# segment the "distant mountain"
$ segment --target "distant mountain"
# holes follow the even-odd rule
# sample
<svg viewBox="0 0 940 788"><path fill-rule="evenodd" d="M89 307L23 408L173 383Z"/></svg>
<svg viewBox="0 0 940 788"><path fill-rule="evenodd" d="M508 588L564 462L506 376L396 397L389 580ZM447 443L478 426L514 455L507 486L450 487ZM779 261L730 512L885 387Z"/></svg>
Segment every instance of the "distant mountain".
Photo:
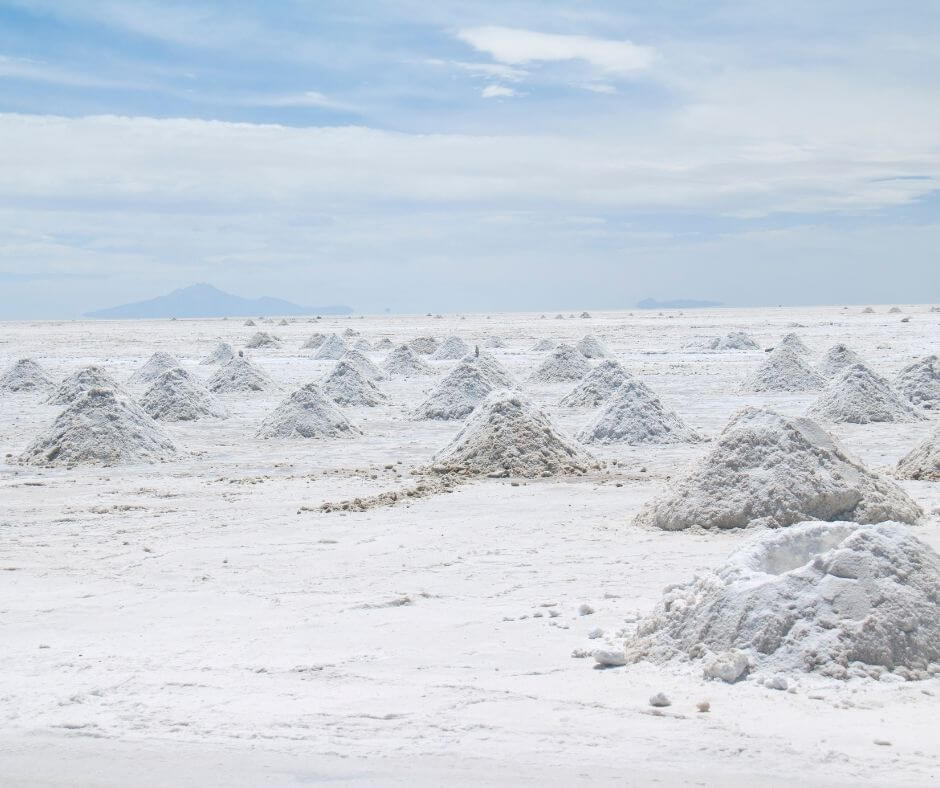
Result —
<svg viewBox="0 0 940 788"><path fill-rule="evenodd" d="M208 284L196 284L152 299L87 313L86 317L104 319L149 319L172 318L284 316L349 314L354 311L348 306L328 306L312 307L300 306L282 299L270 297L247 299L224 292Z"/></svg>
<svg viewBox="0 0 940 788"><path fill-rule="evenodd" d="M636 307L640 309L656 309L660 310L677 309L690 309L719 307L724 305L720 302L701 300L683 299L679 299L663 301L659 301L649 298L637 302Z"/></svg>

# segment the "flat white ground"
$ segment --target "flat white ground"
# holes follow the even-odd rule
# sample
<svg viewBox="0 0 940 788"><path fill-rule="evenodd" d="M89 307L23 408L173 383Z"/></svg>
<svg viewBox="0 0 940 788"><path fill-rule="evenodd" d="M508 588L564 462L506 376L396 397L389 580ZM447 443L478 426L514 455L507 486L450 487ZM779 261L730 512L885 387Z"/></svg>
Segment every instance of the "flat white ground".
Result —
<svg viewBox="0 0 940 788"><path fill-rule="evenodd" d="M172 352L200 377L215 369L197 364L220 337L241 348L255 329L281 336L281 348L250 353L282 387L278 392L226 398L232 418L166 428L183 452L181 462L148 467L44 470L18 465L15 458L58 412L29 395L0 401L0 783L7 785L96 785L517 784L923 786L940 782L940 680L899 684L795 677L796 692L777 692L747 681L733 686L704 682L696 672L643 665L600 671L571 652L617 642L617 632L654 605L666 584L687 580L700 567L718 566L748 533L662 533L632 526L638 507L709 446L611 447L596 453L619 464L594 477L520 483L492 479L464 485L455 492L361 513L319 513L319 504L408 486L410 468L422 465L456 433L460 423L414 422L408 413L455 362L435 362L437 377L381 385L391 396L387 407L346 411L365 433L354 441L259 441L256 425L294 386L324 376L333 363L314 361L299 347L309 334L354 328L370 341L456 334L472 343L502 335L510 347L492 352L521 380L543 356L528 351L538 337L572 341L592 332L697 430L713 437L737 408L756 403L799 414L814 396L740 394L740 382L761 361L762 353L693 354L682 348L691 339L743 328L766 347L794 329L818 356L842 340L885 376L940 346L940 314L909 306L903 315L835 308L612 313L559 320L537 314L339 318L246 328L241 321L0 323L0 368L30 355L59 377L90 363L103 364L122 382L157 349ZM866 463L886 473L935 423L832 427ZM902 482L929 515L916 534L940 549L940 484ZM570 435L594 414L564 411L554 405L570 387L524 387ZM655 715L647 699L660 690L674 705ZM712 702L709 714L695 711L704 698ZM597 612L579 617L582 602Z"/></svg>

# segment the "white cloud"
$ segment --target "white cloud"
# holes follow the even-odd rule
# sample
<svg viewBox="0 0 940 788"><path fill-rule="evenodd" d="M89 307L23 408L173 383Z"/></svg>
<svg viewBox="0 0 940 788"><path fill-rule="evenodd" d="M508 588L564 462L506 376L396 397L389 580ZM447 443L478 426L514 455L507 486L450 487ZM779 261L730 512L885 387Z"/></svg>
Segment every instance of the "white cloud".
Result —
<svg viewBox="0 0 940 788"><path fill-rule="evenodd" d="M487 85L483 90L481 94L483 98L493 98L512 97L518 95L517 91L511 88L501 85L497 85Z"/></svg>

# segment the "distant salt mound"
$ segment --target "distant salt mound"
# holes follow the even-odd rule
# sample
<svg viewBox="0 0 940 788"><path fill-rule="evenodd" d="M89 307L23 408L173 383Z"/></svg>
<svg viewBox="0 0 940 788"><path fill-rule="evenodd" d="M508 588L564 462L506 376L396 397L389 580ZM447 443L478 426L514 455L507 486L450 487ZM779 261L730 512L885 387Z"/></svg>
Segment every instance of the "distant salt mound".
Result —
<svg viewBox="0 0 940 788"><path fill-rule="evenodd" d="M811 418L840 423L905 422L920 420L924 417L890 387L887 381L874 373L860 362L848 368L832 381L809 409L807 413Z"/></svg>
<svg viewBox="0 0 940 788"><path fill-rule="evenodd" d="M455 360L463 358L471 349L464 340L457 336L449 336L444 341L430 357L435 360Z"/></svg>
<svg viewBox="0 0 940 788"><path fill-rule="evenodd" d="M155 422L138 405L108 389L91 389L77 398L58 416L50 429L34 441L19 458L22 463L37 465L113 465L151 463L169 460L176 456L176 448Z"/></svg>
<svg viewBox="0 0 940 788"><path fill-rule="evenodd" d="M594 422L579 433L577 437L580 442L587 444L601 444L624 443L630 445L688 443L697 442L702 439L681 420L675 412L666 409L658 397L640 380L632 378L623 381L610 397L605 407Z"/></svg>
<svg viewBox="0 0 940 788"><path fill-rule="evenodd" d="M167 370L181 366L180 362L172 355L162 351L158 351L151 355L147 362L130 377L129 382L135 385L141 385L151 383Z"/></svg>
<svg viewBox="0 0 940 788"><path fill-rule="evenodd" d="M940 428L938 428L914 448L903 458L898 462L897 471L899 478L929 481L940 481Z"/></svg>
<svg viewBox="0 0 940 788"><path fill-rule="evenodd" d="M348 338L350 337L359 336L359 332L351 327L347 327L343 332L343 336Z"/></svg>
<svg viewBox="0 0 940 788"><path fill-rule="evenodd" d="M823 357L818 366L818 371L825 379L830 380L842 374L845 370L854 365L863 363L861 358L853 351L844 344L840 343L830 348Z"/></svg>
<svg viewBox="0 0 940 788"><path fill-rule="evenodd" d="M274 386L273 382L266 373L255 365L246 356L238 355L220 368L208 381L208 389L214 393L222 394L266 391Z"/></svg>
<svg viewBox="0 0 940 788"><path fill-rule="evenodd" d="M589 359L597 359L606 358L610 355L608 351L600 341L593 335L590 334L583 337L575 346L578 351L585 357Z"/></svg>
<svg viewBox="0 0 940 788"><path fill-rule="evenodd" d="M567 344L560 344L532 374L529 379L534 382L547 383L557 383L581 380L591 370L591 366L585 358L574 346Z"/></svg>
<svg viewBox="0 0 940 788"><path fill-rule="evenodd" d="M906 399L914 404L924 408L933 410L940 409L940 362L937 355L929 355L907 366L901 370L895 380L896 387Z"/></svg>
<svg viewBox="0 0 940 788"><path fill-rule="evenodd" d="M353 349L362 352L368 352L372 350L372 347L368 340L361 338L353 344Z"/></svg>
<svg viewBox="0 0 940 788"><path fill-rule="evenodd" d="M390 378L409 378L430 375L432 370L415 352L409 345L400 345L391 352L383 363L383 369Z"/></svg>
<svg viewBox="0 0 940 788"><path fill-rule="evenodd" d="M226 410L199 381L181 367L165 371L138 400L140 405L154 420L171 422L194 421L206 418L224 418L228 415Z"/></svg>
<svg viewBox="0 0 940 788"><path fill-rule="evenodd" d="M741 352L760 351L760 345L749 335L742 331L732 331L722 336L705 338L689 344L687 349L707 352Z"/></svg>
<svg viewBox="0 0 940 788"><path fill-rule="evenodd" d="M408 345L416 354L423 355L431 355L438 349L440 344L438 340L433 337L427 336L418 337L410 341Z"/></svg>
<svg viewBox="0 0 940 788"><path fill-rule="evenodd" d="M810 350L796 333L791 332L782 337L776 348L786 348L801 356L806 356L810 355Z"/></svg>
<svg viewBox="0 0 940 788"><path fill-rule="evenodd" d="M305 439L351 437L360 434L359 430L351 424L333 402L322 393L316 385L311 383L306 385L289 395L262 423L257 436L266 439L280 438L285 439Z"/></svg>
<svg viewBox="0 0 940 788"><path fill-rule="evenodd" d="M360 351L356 350L350 350L345 353L341 359L356 368L362 376L370 380L376 381L385 380L385 375L381 369Z"/></svg>
<svg viewBox="0 0 940 788"><path fill-rule="evenodd" d="M245 321L244 326L248 327L252 327L256 326L256 324L254 320L249 319Z"/></svg>
<svg viewBox="0 0 940 788"><path fill-rule="evenodd" d="M440 472L451 472L471 476L506 477L524 477L528 478L583 473L595 462L592 456L574 442L563 436L545 414L517 392L499 390L491 393L474 411L453 441L434 458L434 469Z"/></svg>
<svg viewBox="0 0 940 788"><path fill-rule="evenodd" d="M901 308L897 306L893 306L887 311L892 314L897 314L902 312Z"/></svg>
<svg viewBox="0 0 940 788"><path fill-rule="evenodd" d="M556 346L555 343L548 339L543 338L535 342L531 348L531 352L544 352L553 350Z"/></svg>
<svg viewBox="0 0 940 788"><path fill-rule="evenodd" d="M886 670L908 679L928 678L927 667L940 658L940 556L901 525L891 522L862 526L849 522L828 523L808 522L780 531L763 533L733 553L719 570L704 572L686 584L670 587L652 613L640 622L635 636L626 646L627 661L691 661L701 663L705 676L733 681L752 667L765 672L814 672L837 680L858 676L880 677Z"/></svg>
<svg viewBox="0 0 940 788"><path fill-rule="evenodd" d="M634 522L667 530L680 530L693 527L726 529L763 525L780 527L806 520L872 522L891 520L913 523L923 512L899 486L871 471L847 453L830 434L808 418L788 418L768 410L745 408L732 417L710 452L681 477L671 483L669 489L646 504Z"/></svg>
<svg viewBox="0 0 940 788"><path fill-rule="evenodd" d="M246 343L246 347L250 349L255 349L269 347L276 347L280 344L280 340L275 336L264 331L260 331L252 335Z"/></svg>
<svg viewBox="0 0 940 788"><path fill-rule="evenodd" d="M52 404L63 405L68 405L82 397L89 391L95 389L105 389L114 391L120 398L129 399L129 395L126 390L111 377L103 368L96 366L89 366L76 371L62 382L48 401Z"/></svg>
<svg viewBox="0 0 940 788"><path fill-rule="evenodd" d="M224 364L231 360L235 354L233 348L227 343L220 341L209 355L204 358L200 363L204 365Z"/></svg>
<svg viewBox="0 0 940 788"><path fill-rule="evenodd" d="M327 335L319 332L315 332L305 341L301 347L303 349L319 349L323 343L327 339Z"/></svg>
<svg viewBox="0 0 940 788"><path fill-rule="evenodd" d="M493 349L501 349L509 347L507 343L501 336L491 336L486 339L484 345L486 348Z"/></svg>
<svg viewBox="0 0 940 788"><path fill-rule="evenodd" d="M10 394L28 392L48 395L54 390L55 384L39 364L29 358L23 358L14 363L0 378L0 393Z"/></svg>
<svg viewBox="0 0 940 788"><path fill-rule="evenodd" d="M321 385L322 392L334 402L340 405L355 407L373 407L382 403L387 399L386 395L378 389L372 379L366 376L352 363L344 358L338 362L334 368Z"/></svg>
<svg viewBox="0 0 940 788"><path fill-rule="evenodd" d="M383 337L377 341L374 346L374 350L385 350L390 349L395 346L392 341L387 337Z"/></svg>
<svg viewBox="0 0 940 788"><path fill-rule="evenodd" d="M483 353L478 356L473 354L468 355L446 376L432 393L416 410L414 415L417 419L440 420L452 420L461 419L469 414L494 390L512 387L514 383L506 371L489 354Z"/></svg>
<svg viewBox="0 0 940 788"><path fill-rule="evenodd" d="M348 351L342 338L335 333L329 335L321 344L318 349L313 358L317 360L339 360Z"/></svg>
<svg viewBox="0 0 940 788"><path fill-rule="evenodd" d="M870 307L866 307L862 310L862 314L873 314L876 312L875 311L872 307L868 306Z"/></svg>
<svg viewBox="0 0 940 788"><path fill-rule="evenodd" d="M600 363L585 376L572 391L561 400L559 404L564 407L596 407L607 401L616 390L625 382L634 379L632 375L624 369L620 363L614 360L608 359Z"/></svg>
<svg viewBox="0 0 940 788"><path fill-rule="evenodd" d="M805 363L799 354L784 346L777 346L744 384L744 389L757 392L796 392L821 388L824 382L822 378Z"/></svg>

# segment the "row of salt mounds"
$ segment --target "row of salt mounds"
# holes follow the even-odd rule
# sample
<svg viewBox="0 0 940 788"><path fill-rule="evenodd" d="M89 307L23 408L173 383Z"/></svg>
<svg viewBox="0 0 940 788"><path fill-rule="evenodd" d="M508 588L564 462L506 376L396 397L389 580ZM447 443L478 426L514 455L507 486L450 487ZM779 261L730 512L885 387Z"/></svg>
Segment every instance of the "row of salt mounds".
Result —
<svg viewBox="0 0 940 788"><path fill-rule="evenodd" d="M940 557L929 546L912 536L907 528L891 521L875 525L807 522L782 531L764 533L736 551L718 571L700 575L687 584L671 587L651 614L640 622L636 636L626 647L628 661L700 660L706 677L733 681L745 673L749 664L762 671L814 671L840 680L855 675L879 676L886 670L896 670L907 679L928 678L927 667L940 658Z"/></svg>
<svg viewBox="0 0 940 788"><path fill-rule="evenodd" d="M911 364L902 369L896 378L895 383L898 390L910 401L916 405L929 409L940 409L940 361L936 355L930 355Z"/></svg>
<svg viewBox="0 0 940 788"><path fill-rule="evenodd" d="M439 341L433 337L424 336L413 339L406 345L411 348L414 352L420 355L432 355L439 347Z"/></svg>
<svg viewBox="0 0 940 788"><path fill-rule="evenodd" d="M33 392L46 395L50 394L55 387L53 380L49 377L40 365L30 358L23 358L14 363L0 378L0 392L5 393Z"/></svg>
<svg viewBox="0 0 940 788"><path fill-rule="evenodd" d="M160 421L193 421L205 418L226 418L228 414L226 410L209 392L203 385L184 369L178 367L165 371L140 398L139 405L153 418Z"/></svg>
<svg viewBox="0 0 940 788"><path fill-rule="evenodd" d="M715 446L682 477L672 483L668 490L646 504L634 522L673 531L692 527L728 529L751 525L786 526L805 520L872 522L895 520L912 523L922 515L920 508L901 488L848 455L834 437L808 418L787 418L774 412L750 407L737 412L719 436Z"/></svg>
<svg viewBox="0 0 940 788"><path fill-rule="evenodd" d="M514 382L508 372L489 354L484 353L477 355L468 355L445 377L427 399L416 409L414 417L418 419L450 420L461 419L469 414L494 390L514 387Z"/></svg>
<svg viewBox="0 0 940 788"><path fill-rule="evenodd" d="M128 392L109 375L103 368L96 366L88 366L77 371L63 380L47 402L51 404L68 405L81 398L89 391L95 389L105 389L113 391L122 399L130 399Z"/></svg>
<svg viewBox="0 0 940 788"><path fill-rule="evenodd" d="M373 407L380 404L387 399L386 395L378 389L373 381L362 374L360 370L352 363L344 359L339 361L321 385L323 393L334 402L340 405L358 407Z"/></svg>
<svg viewBox="0 0 940 788"><path fill-rule="evenodd" d="M112 389L91 389L73 401L56 419L50 429L36 439L21 456L21 462L38 465L74 465L78 464L109 465L151 463L171 460L176 454L175 446L146 412L129 399L118 396Z"/></svg>
<svg viewBox="0 0 940 788"><path fill-rule="evenodd" d="M274 385L266 373L255 365L246 357L240 353L222 367L208 380L208 389L215 393L234 393L266 391Z"/></svg>
<svg viewBox="0 0 940 788"><path fill-rule="evenodd" d="M567 344L560 344L551 354L531 375L529 380L544 383L556 383L580 380L591 370L591 366L585 358L574 346Z"/></svg>
<svg viewBox="0 0 940 788"><path fill-rule="evenodd" d="M594 422L579 433L577 437L582 443L591 444L625 443L631 445L654 444L692 443L700 441L701 437L686 425L675 412L666 409L658 397L642 382L636 379L625 380L611 396L607 405Z"/></svg>
<svg viewBox="0 0 940 788"><path fill-rule="evenodd" d="M609 359L602 362L592 369L570 393L561 399L559 404L564 407L596 407L607 401L614 392L627 381L634 378L618 361Z"/></svg>
<svg viewBox="0 0 940 788"><path fill-rule="evenodd" d="M830 348L824 355L817 368L819 372L825 379L830 380L840 375L847 369L857 364L863 363L861 358L852 350L844 344L840 343Z"/></svg>
<svg viewBox="0 0 940 788"><path fill-rule="evenodd" d="M919 420L924 417L890 388L887 381L878 376L862 364L856 364L845 370L828 385L826 389L811 406L807 413L810 417L838 423L907 422Z"/></svg>
<svg viewBox="0 0 940 788"><path fill-rule="evenodd" d="M302 344L301 349L318 349L326 339L327 335L319 332L315 332Z"/></svg>
<svg viewBox="0 0 940 788"><path fill-rule="evenodd" d="M597 359L606 358L610 355L608 351L600 341L593 335L590 334L583 337L575 346L578 351L584 356L589 359Z"/></svg>
<svg viewBox="0 0 940 788"><path fill-rule="evenodd" d="M938 428L900 460L897 467L897 473L901 478L928 481L940 481L940 428Z"/></svg>
<svg viewBox="0 0 940 788"><path fill-rule="evenodd" d="M432 371L431 367L415 353L413 349L408 345L403 344L394 349L383 362L383 369L388 376L394 378L409 378L430 375Z"/></svg>
<svg viewBox="0 0 940 788"><path fill-rule="evenodd" d="M824 382L821 377L806 364L799 354L788 348L782 346L774 349L767 358L744 384L744 390L759 392L796 392L821 388Z"/></svg>
<svg viewBox="0 0 940 788"><path fill-rule="evenodd" d="M718 352L741 351L760 351L760 345L749 335L742 331L732 331L723 336L706 338L693 342L686 346L689 349L694 350Z"/></svg>
<svg viewBox="0 0 940 788"><path fill-rule="evenodd" d="M454 472L470 476L507 477L547 477L558 475L584 473L596 460L582 448L561 434L545 414L517 392L500 390L491 393L476 409L450 444L435 456L433 469L439 472Z"/></svg>
<svg viewBox="0 0 940 788"><path fill-rule="evenodd" d="M351 424L333 402L323 395L315 384L311 383L302 387L288 396L271 414L264 419L258 432L258 437L267 439L278 438L301 438L305 439L347 437L360 434L359 430Z"/></svg>
<svg viewBox="0 0 940 788"><path fill-rule="evenodd" d="M252 335L246 343L246 347L250 349L254 349L266 347L277 347L280 343L279 338L267 332L261 331Z"/></svg>
<svg viewBox="0 0 940 788"><path fill-rule="evenodd" d="M180 362L172 355L163 351L158 351L153 353L146 363L139 369L133 373L129 379L129 383L136 385L149 384L155 380L167 370L181 366Z"/></svg>
<svg viewBox="0 0 940 788"><path fill-rule="evenodd" d="M555 343L548 339L543 338L535 342L531 348L531 352L541 352L550 351L555 348Z"/></svg>
<svg viewBox="0 0 940 788"><path fill-rule="evenodd" d="M342 356L341 360L355 367L361 375L370 380L376 381L385 379L384 373L367 357L361 352L357 350L349 350Z"/></svg>
<svg viewBox="0 0 940 788"><path fill-rule="evenodd" d="M329 335L320 345L317 351L312 357L317 360L339 360L347 351L345 344L342 338L335 333Z"/></svg>
<svg viewBox="0 0 940 788"><path fill-rule="evenodd" d="M790 350L800 356L810 356L810 350L796 333L791 332L782 337L776 348L785 348Z"/></svg>
<svg viewBox="0 0 940 788"><path fill-rule="evenodd" d="M224 364L231 360L236 355L231 345L221 340L210 353L199 364L206 365Z"/></svg>
<svg viewBox="0 0 940 788"><path fill-rule="evenodd" d="M470 348L464 340L457 336L451 336L446 338L442 344L437 349L430 357L435 360L457 360L462 358L470 352Z"/></svg>

